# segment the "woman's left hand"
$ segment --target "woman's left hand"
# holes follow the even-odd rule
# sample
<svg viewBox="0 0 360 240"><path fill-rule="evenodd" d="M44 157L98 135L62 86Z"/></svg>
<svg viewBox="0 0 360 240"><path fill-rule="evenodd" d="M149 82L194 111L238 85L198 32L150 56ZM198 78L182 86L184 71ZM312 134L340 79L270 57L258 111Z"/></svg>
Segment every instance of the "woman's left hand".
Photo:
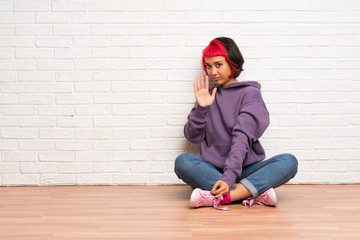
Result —
<svg viewBox="0 0 360 240"><path fill-rule="evenodd" d="M218 180L213 187L211 191L211 194L215 195L222 194L224 196L228 194L230 190L230 189L229 185L225 182L221 180Z"/></svg>

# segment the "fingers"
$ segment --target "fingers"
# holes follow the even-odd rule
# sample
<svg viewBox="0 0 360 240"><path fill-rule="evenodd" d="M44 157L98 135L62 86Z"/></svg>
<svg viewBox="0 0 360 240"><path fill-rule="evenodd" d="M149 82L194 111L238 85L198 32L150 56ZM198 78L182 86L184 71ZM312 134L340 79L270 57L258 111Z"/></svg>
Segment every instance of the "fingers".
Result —
<svg viewBox="0 0 360 240"><path fill-rule="evenodd" d="M205 81L205 85L206 89L209 89L209 78L206 74L205 78L206 80Z"/></svg>
<svg viewBox="0 0 360 240"><path fill-rule="evenodd" d="M203 75L200 75L201 81L201 89L205 88L204 87L204 80Z"/></svg>
<svg viewBox="0 0 360 240"><path fill-rule="evenodd" d="M212 91L212 97L215 98L215 95L217 91L217 88L214 88Z"/></svg>
<svg viewBox="0 0 360 240"><path fill-rule="evenodd" d="M225 188L222 183L223 182L219 180L219 181L216 182L211 191L212 194L215 195L221 194L225 189Z"/></svg>
<svg viewBox="0 0 360 240"><path fill-rule="evenodd" d="M213 195L218 188L219 182L216 182L212 189L211 188L211 192ZM215 195L216 195L216 194L215 193Z"/></svg>
<svg viewBox="0 0 360 240"><path fill-rule="evenodd" d="M213 187L211 191L211 194L216 195L220 194L224 195L228 194L228 193L230 189L227 183L221 180L218 180Z"/></svg>
<svg viewBox="0 0 360 240"><path fill-rule="evenodd" d="M198 91L202 88L200 88L199 78L196 78L197 87L197 91Z"/></svg>

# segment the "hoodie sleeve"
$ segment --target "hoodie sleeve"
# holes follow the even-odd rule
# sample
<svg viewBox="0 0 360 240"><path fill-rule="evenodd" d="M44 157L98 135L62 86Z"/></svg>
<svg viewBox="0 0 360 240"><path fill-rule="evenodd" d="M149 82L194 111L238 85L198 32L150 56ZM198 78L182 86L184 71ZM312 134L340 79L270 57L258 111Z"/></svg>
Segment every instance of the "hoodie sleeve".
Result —
<svg viewBox="0 0 360 240"><path fill-rule="evenodd" d="M205 136L206 117L209 111L210 107L202 107L196 103L194 107L191 111L188 117L188 122L185 124L184 129L184 135L190 142L198 144L201 143Z"/></svg>
<svg viewBox="0 0 360 240"><path fill-rule="evenodd" d="M269 114L261 95L260 89L256 88L249 88L249 90L244 97L240 109L238 109L238 116L234 127L232 131L232 137L231 148L226 160L224 169L224 173L221 179L231 187L235 183L236 179L241 176L243 163L247 158L253 143L258 141L270 123Z"/></svg>

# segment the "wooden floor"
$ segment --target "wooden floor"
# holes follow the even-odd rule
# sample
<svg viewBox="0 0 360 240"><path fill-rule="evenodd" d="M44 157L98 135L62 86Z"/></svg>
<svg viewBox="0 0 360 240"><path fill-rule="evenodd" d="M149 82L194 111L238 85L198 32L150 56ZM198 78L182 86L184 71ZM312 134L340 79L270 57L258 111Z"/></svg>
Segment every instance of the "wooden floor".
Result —
<svg viewBox="0 0 360 240"><path fill-rule="evenodd" d="M188 204L191 190L188 186L75 186L53 187L0 187L0 239L4 240L13 239L37 240L42 239L142 239L283 239L360 239L360 185L286 185L276 189L279 203L276 208L260 206L245 207L238 203L230 205L231 211L220 211L209 207L196 209L190 209Z"/></svg>

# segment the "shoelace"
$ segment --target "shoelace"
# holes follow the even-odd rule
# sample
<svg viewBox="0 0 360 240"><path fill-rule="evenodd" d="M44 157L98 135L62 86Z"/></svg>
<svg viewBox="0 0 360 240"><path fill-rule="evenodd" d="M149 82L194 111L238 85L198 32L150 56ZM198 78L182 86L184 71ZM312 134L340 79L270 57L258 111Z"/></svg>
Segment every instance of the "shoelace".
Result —
<svg viewBox="0 0 360 240"><path fill-rule="evenodd" d="M231 209L227 207L223 207L220 203L220 202L223 198L224 197L220 194L215 196L214 195L213 202L213 207L218 210L222 210L227 211Z"/></svg>
<svg viewBox="0 0 360 240"><path fill-rule="evenodd" d="M252 198L248 198L244 200L243 200L242 204L245 206L249 206L251 208L252 205L254 204L261 205L265 205L265 204L261 202L256 199Z"/></svg>

